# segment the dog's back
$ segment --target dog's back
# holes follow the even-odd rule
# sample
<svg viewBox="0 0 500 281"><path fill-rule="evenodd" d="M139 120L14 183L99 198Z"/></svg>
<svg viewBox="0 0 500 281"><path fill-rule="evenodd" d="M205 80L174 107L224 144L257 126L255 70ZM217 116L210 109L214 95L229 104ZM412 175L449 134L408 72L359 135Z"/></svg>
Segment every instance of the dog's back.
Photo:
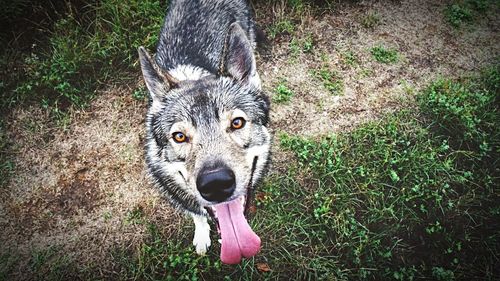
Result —
<svg viewBox="0 0 500 281"><path fill-rule="evenodd" d="M229 26L234 22L238 22L253 46L255 41L254 29L254 25L247 2L244 0L173 0L169 6L162 30L157 48L156 63L165 70L173 69L177 66L182 65L189 65L201 68L211 73L215 74L219 69L220 60L224 50L225 40L228 33Z"/></svg>

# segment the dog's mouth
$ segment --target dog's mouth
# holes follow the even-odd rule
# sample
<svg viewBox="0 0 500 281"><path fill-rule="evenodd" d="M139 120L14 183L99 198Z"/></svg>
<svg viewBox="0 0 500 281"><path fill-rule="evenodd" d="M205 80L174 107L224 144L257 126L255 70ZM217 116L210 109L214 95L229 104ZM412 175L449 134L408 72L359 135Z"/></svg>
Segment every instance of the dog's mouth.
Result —
<svg viewBox="0 0 500 281"><path fill-rule="evenodd" d="M252 198L252 179L255 168L257 158L256 156L252 169L252 176L247 187L247 194L239 197L233 200L206 207L207 211L217 224L218 229L221 236L221 262L228 264L236 264L240 262L242 257L249 258L256 255L260 251L261 242L260 238L254 232L249 225L245 215Z"/></svg>

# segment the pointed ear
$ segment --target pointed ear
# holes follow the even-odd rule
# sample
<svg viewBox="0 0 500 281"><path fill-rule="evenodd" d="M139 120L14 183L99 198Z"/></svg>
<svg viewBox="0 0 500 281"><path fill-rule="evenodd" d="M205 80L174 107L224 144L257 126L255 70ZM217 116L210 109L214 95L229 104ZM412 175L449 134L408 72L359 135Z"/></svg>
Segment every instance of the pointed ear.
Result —
<svg viewBox="0 0 500 281"><path fill-rule="evenodd" d="M176 87L179 81L173 77L168 73L160 69L160 68L154 61L144 47L142 46L138 48L139 57L141 68L145 83L149 91L152 100L159 100L172 88Z"/></svg>
<svg viewBox="0 0 500 281"><path fill-rule="evenodd" d="M242 27L236 22L230 25L228 36L229 37L226 44L226 50L222 60L222 73L227 74L244 83L252 82L257 74L256 71L256 64L252 46Z"/></svg>

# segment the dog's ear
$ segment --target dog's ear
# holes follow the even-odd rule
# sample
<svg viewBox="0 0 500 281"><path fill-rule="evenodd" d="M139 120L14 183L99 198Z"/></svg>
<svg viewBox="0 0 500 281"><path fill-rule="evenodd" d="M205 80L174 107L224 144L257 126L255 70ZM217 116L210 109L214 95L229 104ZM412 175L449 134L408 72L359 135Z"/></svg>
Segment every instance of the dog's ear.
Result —
<svg viewBox="0 0 500 281"><path fill-rule="evenodd" d="M221 66L221 70L222 74L228 75L244 83L257 83L260 88L260 80L256 72L256 64L252 46L245 32L239 24L236 22L231 24L229 29L228 38L226 42L225 51L222 57Z"/></svg>
<svg viewBox="0 0 500 281"><path fill-rule="evenodd" d="M138 48L139 57L141 68L145 83L150 93L151 98L153 101L158 100L168 92L171 88L176 87L179 81L173 77L167 72L160 69L160 68L154 61L144 47L142 46Z"/></svg>

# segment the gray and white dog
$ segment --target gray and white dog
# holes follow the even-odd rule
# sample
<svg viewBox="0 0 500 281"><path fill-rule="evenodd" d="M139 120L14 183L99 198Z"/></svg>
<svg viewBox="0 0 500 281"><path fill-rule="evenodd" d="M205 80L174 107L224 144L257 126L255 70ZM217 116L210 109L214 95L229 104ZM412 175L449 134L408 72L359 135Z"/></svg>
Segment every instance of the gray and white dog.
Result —
<svg viewBox="0 0 500 281"><path fill-rule="evenodd" d="M260 239L249 226L244 214L251 192L266 171L270 150L271 136L268 130L269 116L269 101L262 90L253 52L255 45L255 28L248 3L244 0L175 0L170 2L158 44L156 56L153 60L143 47L139 48L140 63L145 82L150 94L150 101L146 121L147 130L146 147L146 159L148 170L155 184L166 196L173 206L190 214L194 220L195 228L193 243L198 254L205 254L210 244L210 227L207 220L209 214L216 218L221 236L221 258L224 263L239 263L242 257L252 257L260 250Z"/></svg>

